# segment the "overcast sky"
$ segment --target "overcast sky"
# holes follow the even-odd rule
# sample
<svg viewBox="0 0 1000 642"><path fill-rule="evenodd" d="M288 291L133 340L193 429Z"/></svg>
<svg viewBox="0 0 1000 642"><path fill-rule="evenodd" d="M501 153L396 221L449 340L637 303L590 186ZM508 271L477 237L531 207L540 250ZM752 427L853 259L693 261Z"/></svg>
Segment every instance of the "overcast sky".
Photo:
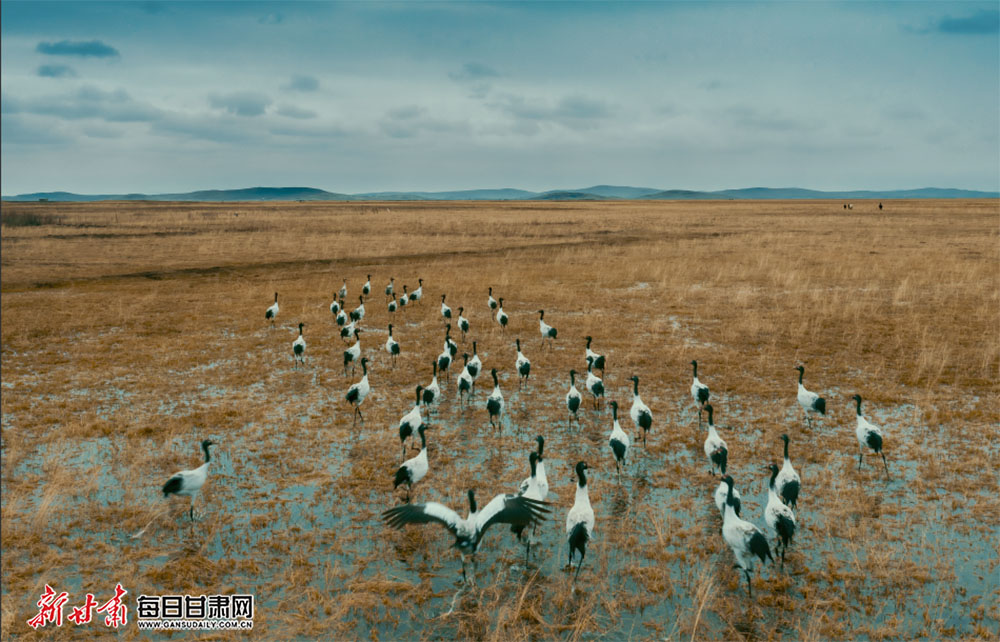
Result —
<svg viewBox="0 0 1000 642"><path fill-rule="evenodd" d="M311 186L338 192L514 187L532 190L583 187L600 183L687 189L796 186L819 189L888 189L932 186L1000 190L1000 52L997 3L527 3L291 3L13 2L0 3L2 116L0 192L7 195L52 189L84 193L165 192L257 186Z"/></svg>

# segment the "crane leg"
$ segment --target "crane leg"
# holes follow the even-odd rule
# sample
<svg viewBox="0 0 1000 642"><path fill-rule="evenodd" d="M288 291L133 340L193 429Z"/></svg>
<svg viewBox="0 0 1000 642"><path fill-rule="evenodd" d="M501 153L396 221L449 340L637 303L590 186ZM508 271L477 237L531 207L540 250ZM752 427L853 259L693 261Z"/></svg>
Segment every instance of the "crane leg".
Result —
<svg viewBox="0 0 1000 642"><path fill-rule="evenodd" d="M860 471L863 457L863 452L862 452L860 453L859 454L859 460L858 471Z"/></svg>
<svg viewBox="0 0 1000 642"><path fill-rule="evenodd" d="M887 479L889 479L889 473L886 460L884 454L884 452L880 452L880 453L882 457L885 468Z"/></svg>
<svg viewBox="0 0 1000 642"><path fill-rule="evenodd" d="M578 576L584 560L585 555L585 551L581 553L581 558L577 568L576 573L574 576L574 583L578 578Z"/></svg>

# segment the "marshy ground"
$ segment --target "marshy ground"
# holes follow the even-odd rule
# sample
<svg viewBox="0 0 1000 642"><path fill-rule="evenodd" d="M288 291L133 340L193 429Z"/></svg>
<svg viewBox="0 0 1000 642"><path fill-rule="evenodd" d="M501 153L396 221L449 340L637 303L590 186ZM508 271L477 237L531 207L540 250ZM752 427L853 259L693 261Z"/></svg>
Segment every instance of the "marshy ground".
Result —
<svg viewBox="0 0 1000 642"><path fill-rule="evenodd" d="M1000 377L1000 208L996 201L910 201L842 207L839 202L531 203L190 203L3 204L2 251L2 638L49 639L53 627L34 632L26 625L46 582L76 602L88 591L104 597L119 583L136 594L253 593L258 601L253 637L273 639L830 639L997 638L1000 633L1000 497ZM462 591L460 561L445 531L432 525L390 532L378 516L404 499L390 481L402 458L396 426L442 348L441 293L455 312L463 305L473 327L458 356L476 340L486 370L469 407L459 405L452 375L428 430L430 472L414 491L414 501L434 500L465 510L465 490L475 488L481 501L518 488L537 434L545 435L552 518L541 526L529 565L505 526L487 532L474 587ZM768 462L781 462L781 433L791 436L791 458L802 478L796 537L783 571L769 565L754 576L752 601L724 540L690 388L692 358L709 388L746 518L762 526ZM632 438L630 376L639 375L641 395L655 416L647 447L634 447L620 484L607 442L612 416L585 401L579 424L568 425L564 402L570 367L584 373L584 336L609 360L604 382ZM373 285L361 338L372 385L359 428L342 396L356 377L343 376L341 340L328 305L346 277L350 310L368 273ZM573 500L573 464L589 463L596 536L574 589L566 565L565 516ZM199 466L203 437L218 442L208 481L196 503L197 522L186 521L187 500L164 501L159 488L174 471ZM883 428L891 478L869 456L858 473L854 393L863 395L867 417ZM795 397L798 364L806 365L806 387L827 397L828 416L807 430ZM398 292L424 278L424 301L388 317L383 290L391 275ZM489 368L498 367L509 413L499 435L488 426ZM512 326L501 336L486 305L488 286L504 301ZM514 340L533 363L530 387L518 392ZM559 333L553 350L540 348L537 309ZM290 345L305 321L306 368L294 368ZM395 369L383 349L390 319L403 352ZM104 626L62 626L61 637L104 637ZM276 290L282 306L274 330L263 319ZM147 637L130 624L119 637Z"/></svg>

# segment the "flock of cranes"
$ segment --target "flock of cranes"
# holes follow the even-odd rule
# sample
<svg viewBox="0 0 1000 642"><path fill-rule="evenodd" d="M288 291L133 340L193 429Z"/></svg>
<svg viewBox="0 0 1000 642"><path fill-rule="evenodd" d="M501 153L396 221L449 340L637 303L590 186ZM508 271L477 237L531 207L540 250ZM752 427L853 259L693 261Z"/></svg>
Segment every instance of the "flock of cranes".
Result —
<svg viewBox="0 0 1000 642"><path fill-rule="evenodd" d="M421 441L418 455L404 461L395 472L394 487L406 486L406 502L382 513L387 526L400 529L409 524L438 523L452 534L462 558L462 574L467 582L466 555L472 558L474 578L475 554L488 528L495 524L507 524L526 549L526 558L530 558L531 536L525 533L530 525L533 532L552 510L544 461L544 436L537 436L537 449L528 453L529 475L515 492L498 494L480 510L473 490L468 491L469 512L466 517L437 502L409 503L414 489L430 472L426 433L430 418L444 396L437 377L450 378L459 347L451 337L453 311L442 293L440 313L445 325L443 350L432 362L432 379L428 385L415 385L414 403L398 422L398 432L404 458L408 441ZM711 474L722 479L711 495L722 518L722 537L733 552L736 566L747 578L748 594L752 595L750 580L756 562L773 561L769 537L784 566L785 552L795 536L797 503L802 483L789 458L789 436L783 433L784 461L780 470L773 462L764 467L770 473L768 500L763 514L766 532L741 516L741 497L729 472L730 452L716 425L709 387L698 379L698 361L692 360L691 398L703 428L703 414L707 415L707 434L703 444ZM363 377L348 388L344 398L353 408L353 423L364 422L361 406L371 391L367 356L362 355L360 322L366 318L365 303L371 292L371 275L367 276L357 308L347 313L343 303L348 291L346 279L329 308L344 337L355 341L343 353L344 377L360 363ZM565 520L570 569L577 554L576 581L595 527L595 514L589 498L586 461L575 464L575 498ZM194 520L194 498L207 479L212 441L201 442L206 461L197 469L178 472L163 485L163 493L191 497L190 519ZM598 411L605 392L603 379L607 358L592 349L593 338L587 335L584 356L588 368L584 387ZM857 418L856 436L860 447L859 471L865 450L881 455L888 478L882 431L862 415L860 395L854 395ZM472 341L472 357L463 352L461 372L456 378L459 403L466 406L474 396L476 381L484 369L477 350L477 341ZM612 427L608 442L620 482L632 441L619 422L619 403L611 399ZM653 425L653 413L639 395L639 376L632 376L632 404L628 414L644 447ZM494 385L484 404L490 426L500 432L506 407L496 367L489 369ZM811 429L813 416L826 414L826 400L803 386L804 366L799 367L797 400ZM423 298L423 278L412 292L404 284L402 297L396 296L394 278L385 287L389 315ZM568 426L576 419L584 397L576 386L577 370L571 368L569 389L565 396ZM532 369L518 336L514 364L520 390L527 390ZM486 299L490 315L503 335L509 324L503 298L494 299L492 286ZM552 347L559 333L545 321L545 310L537 310L541 345ZM292 345L293 367L305 366L304 322L298 324L299 333ZM384 348L394 368L401 350L390 323ZM471 328L463 307L458 308L457 324L464 340ZM272 305L264 313L272 328L279 313L277 292Z"/></svg>

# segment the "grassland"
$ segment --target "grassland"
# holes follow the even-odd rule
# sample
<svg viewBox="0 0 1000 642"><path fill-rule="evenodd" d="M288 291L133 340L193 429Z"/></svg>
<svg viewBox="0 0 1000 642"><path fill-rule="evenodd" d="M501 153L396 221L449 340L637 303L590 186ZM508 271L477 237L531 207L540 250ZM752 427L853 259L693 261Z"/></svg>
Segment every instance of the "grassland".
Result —
<svg viewBox="0 0 1000 642"><path fill-rule="evenodd" d="M253 637L272 639L803 639L997 638L1000 633L1000 502L996 480L1000 474L1000 207L996 201L907 201L842 207L831 202L247 204L94 203L2 205L2 639L50 639L53 627L33 632L26 626L45 583L69 592L72 605L88 591L106 597L119 581L131 594L254 593L259 601ZM444 532L433 526L388 532L377 516L403 499L390 485L401 459L396 423L411 405L414 385L427 382L445 334L438 306L443 292L454 309L464 306L473 328L458 357L477 339L485 368L498 367L510 414L500 436L488 428L484 406L490 383L482 376L474 405L460 408L451 379L428 433L431 470L413 497L460 507L469 486L482 498L513 489L525 477L534 436L544 433L553 512L529 565L505 528L490 530L480 555L476 587L460 592L460 563ZM688 396L692 358L709 387L747 517L762 525L767 463L781 459L780 433L791 435L791 457L803 479L797 538L783 572L769 566L755 576L752 602L722 538L696 414ZM584 370L584 335L608 358L607 394L628 408L633 373L655 418L648 447L637 448L620 485L607 442L611 415L586 408L580 425L567 426L563 403L570 368ZM351 308L368 273L374 285L361 342L373 365L364 425L354 429L343 395L342 343L327 306L346 277ZM597 533L574 591L565 568L564 519L573 497L572 466L581 458L590 464ZM192 526L186 520L187 501L165 502L158 489L171 473L200 464L199 441L207 436L220 444ZM884 428L891 480L872 461L858 472L851 394L862 394L867 415ZM383 350L388 320L382 290L390 276L412 288L423 277L425 301L396 314L394 333L404 352L394 370ZM828 398L828 417L809 431L795 402L796 364L806 366L806 386ZM513 341L520 335L533 365L530 389L517 392ZM495 331L485 304L490 285L512 319L506 337ZM300 321L306 322L307 368L294 369L290 347ZM540 350L536 310L560 332L554 351ZM61 637L101 637L105 627L63 625ZM262 317L276 290L281 294L278 324L272 331ZM121 638L145 637L130 624Z"/></svg>

